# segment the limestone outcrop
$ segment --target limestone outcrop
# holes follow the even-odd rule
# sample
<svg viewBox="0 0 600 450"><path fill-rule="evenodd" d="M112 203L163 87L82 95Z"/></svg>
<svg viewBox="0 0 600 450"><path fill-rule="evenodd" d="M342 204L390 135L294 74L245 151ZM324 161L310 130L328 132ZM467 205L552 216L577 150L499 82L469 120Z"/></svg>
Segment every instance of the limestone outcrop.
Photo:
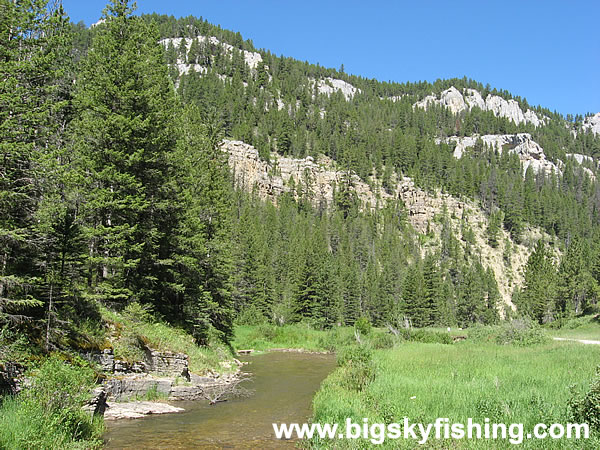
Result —
<svg viewBox="0 0 600 450"><path fill-rule="evenodd" d="M316 207L331 208L336 187L349 177L351 186L357 197L363 210L371 210L385 206L387 202L399 200L404 204L408 222L420 233L430 232L437 236L441 235L440 215L443 210L447 211L455 234L460 235L462 217L474 232L483 265L493 269L504 304L512 309L511 296L513 288L522 284L522 269L529 255L529 250L523 245L511 243L512 256L510 264L505 263L503 255L506 243L511 241L508 233L501 229L500 245L494 249L487 244L486 231L487 215L473 202L439 192L429 193L415 186L410 178L393 175L390 188L384 189L380 180L375 175L366 182L353 173L348 174L337 169L334 161L326 157L295 159L271 153L270 162L261 160L255 148L241 141L224 140L222 148L228 155L230 167L237 187L257 194L260 198L276 203L282 194L289 193L297 197L298 186L302 185L302 190ZM523 144L529 140L524 136L509 141ZM424 247L423 252L432 250ZM526 144L535 149L533 144Z"/></svg>
<svg viewBox="0 0 600 450"><path fill-rule="evenodd" d="M587 131L591 132L595 135L600 134L600 112L593 115L589 116L585 118L582 125L582 129L587 132Z"/></svg>
<svg viewBox="0 0 600 450"><path fill-rule="evenodd" d="M567 158L575 160L579 165L583 165L583 164L594 167L596 169L598 169L598 164L593 157L585 155L574 153L567 153L566 156ZM582 168L583 172L593 181L597 180L594 172L588 167L583 166Z"/></svg>
<svg viewBox="0 0 600 450"><path fill-rule="evenodd" d="M89 355L89 358L98 363L104 373L120 375L149 373L167 376L182 376L189 379L188 362L188 356L182 353L162 352L149 348L145 351L145 357L143 361L131 362L115 359L113 350L109 348L97 354Z"/></svg>
<svg viewBox="0 0 600 450"><path fill-rule="evenodd" d="M480 141L485 148L496 150L500 155L504 151L516 154L521 161L524 174L530 166L535 173L544 172L548 174L554 173L559 174L563 173L556 164L546 158L543 148L536 142L532 138L530 134L526 133L517 133L519 134L496 135L477 135L462 137L450 137L443 140L437 139L438 144L443 141L456 144L453 154L455 158L461 158L469 148L474 148Z"/></svg>
<svg viewBox="0 0 600 450"><path fill-rule="evenodd" d="M146 401L138 401L122 403L112 402L107 404L104 416L105 420L132 419L141 418L148 415L175 413L184 411L183 408L174 406L167 403Z"/></svg>
<svg viewBox="0 0 600 450"><path fill-rule="evenodd" d="M172 44L176 49L180 49L182 44L186 46L186 55L189 51L193 42L195 41L200 45L207 45L220 46L224 49L225 53L231 56L235 47L227 43L221 41L213 36L198 36L195 38L166 38L159 41L165 48ZM262 57L260 53L237 49L242 53L244 60L251 70L255 70L262 61ZM197 72L205 72L206 68L202 66L187 64L181 57L178 61L178 67L181 72L187 73L192 65Z"/></svg>
<svg viewBox="0 0 600 450"><path fill-rule="evenodd" d="M343 80L337 79L330 77L325 78L317 80L311 79L310 80L313 84L313 86L316 81L316 86L319 93L323 94L330 95L339 90L344 96L347 101L351 100L357 92L361 91L351 84Z"/></svg>
<svg viewBox="0 0 600 450"><path fill-rule="evenodd" d="M470 110L474 107L478 107L484 111L492 111L496 116L508 118L516 124L525 123L531 123L536 127L544 125L547 119L544 117L540 117L532 110L523 111L518 102L512 99L507 100L499 96L489 94L484 101L479 91L472 89L465 89L463 93L453 86L448 89L443 91L439 96L433 95L426 96L423 100L417 102L412 106L426 109L431 105L443 106L447 108L454 114L458 114L466 110Z"/></svg>

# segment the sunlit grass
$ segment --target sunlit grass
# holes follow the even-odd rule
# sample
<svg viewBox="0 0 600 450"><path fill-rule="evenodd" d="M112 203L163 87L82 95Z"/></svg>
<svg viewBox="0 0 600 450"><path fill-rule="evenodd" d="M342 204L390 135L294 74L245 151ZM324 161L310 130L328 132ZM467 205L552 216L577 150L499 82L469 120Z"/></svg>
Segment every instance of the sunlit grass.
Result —
<svg viewBox="0 0 600 450"><path fill-rule="evenodd" d="M529 347L518 347L510 345L479 344L466 342L452 345L404 343L392 349L375 351L376 378L361 393L343 389L339 378L343 375L339 369L326 379L314 400L314 422L342 422L348 417L360 424L365 417L372 423L402 422L405 416L412 422L433 423L438 417L449 418L451 422L465 423L468 418L482 422L487 418L496 423L523 423L526 431L538 423L567 423L570 418L568 404L571 384L585 388L593 377L595 367L600 361L600 349L577 344L553 343ZM509 448L513 445L505 441L463 441L428 442L427 447L450 448ZM592 442L568 442L564 440L524 441L522 448L598 448L599 442L597 435ZM369 443L341 440L317 445L363 448ZM387 441L385 448L413 448L416 442Z"/></svg>

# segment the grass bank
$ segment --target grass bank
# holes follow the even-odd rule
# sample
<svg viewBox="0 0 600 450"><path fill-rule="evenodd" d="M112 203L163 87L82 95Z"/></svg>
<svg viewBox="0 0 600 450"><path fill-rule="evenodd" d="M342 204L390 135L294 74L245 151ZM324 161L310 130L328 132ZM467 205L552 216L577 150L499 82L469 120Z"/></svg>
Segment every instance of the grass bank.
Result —
<svg viewBox="0 0 600 450"><path fill-rule="evenodd" d="M101 417L93 417L81 408L91 399L91 392L102 375L98 365L83 360L80 356L112 348L116 359L132 362L144 360L146 348L188 354L190 371L201 375L211 371L223 372L234 369L221 366L220 362L233 359L232 349L215 339L206 347L198 346L190 335L183 330L158 319L140 305L134 303L119 312L97 305L97 317L73 324L55 344L57 351L47 355L40 340L32 339L5 328L0 330L0 365L16 362L28 369L27 377L30 381L17 396L0 396L0 449L46 448L51 449L78 448L94 448L102 446L103 421ZM142 397L148 400L158 400L162 397L155 391L150 391Z"/></svg>
<svg viewBox="0 0 600 450"><path fill-rule="evenodd" d="M406 416L413 422L432 423L438 418L449 418L451 422L466 423L468 417L483 424L485 417L496 423L523 423L525 431L530 431L536 423L565 423L573 420L568 404L572 396L570 386L575 385L580 391L588 388L600 358L600 350L577 344L552 342L530 346L500 345L494 343L466 341L452 345L404 342L392 348L372 351L370 372L364 384L348 383L357 377L356 367L365 363L343 364L324 381L313 402L314 422L343 424L347 417L360 424L367 417L370 423L401 423ZM513 448L509 441L429 441L426 448ZM599 448L600 442L597 433L590 442L581 442L524 440L522 448ZM364 448L373 445L366 441L350 441L340 440L321 442L315 439L311 444L315 447ZM394 440L383 443L383 448L412 448L417 444L413 441Z"/></svg>
<svg viewBox="0 0 600 450"><path fill-rule="evenodd" d="M144 348L148 347L161 351L168 351L178 353L186 353L189 357L189 371L202 375L208 371L224 371L219 362L233 359L231 349L216 339L212 340L209 346L200 346L196 344L192 336L182 329L158 320L138 305L134 303L121 312L117 312L101 307L100 311L102 316L102 326L87 330L87 339L91 341L92 347L99 349L108 346L113 347L115 358L131 362L143 360L145 355Z"/></svg>
<svg viewBox="0 0 600 450"><path fill-rule="evenodd" d="M8 396L1 399L0 412L0 449L38 449L99 448L102 444L101 436L104 429L102 418L93 416L82 408L90 398L91 391L95 386L96 376L94 370L84 361L72 359L68 362L58 356L53 356L31 368L29 374L31 382L17 397Z"/></svg>
<svg viewBox="0 0 600 450"><path fill-rule="evenodd" d="M565 338L573 339L596 340L600 341L600 315L589 315L568 320L564 320L551 323L547 328L551 336Z"/></svg>

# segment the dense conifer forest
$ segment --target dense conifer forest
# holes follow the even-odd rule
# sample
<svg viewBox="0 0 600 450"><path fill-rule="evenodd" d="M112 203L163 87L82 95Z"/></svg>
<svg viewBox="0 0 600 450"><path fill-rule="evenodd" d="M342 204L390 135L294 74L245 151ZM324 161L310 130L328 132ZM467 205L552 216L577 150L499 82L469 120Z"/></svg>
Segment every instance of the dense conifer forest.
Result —
<svg viewBox="0 0 600 450"><path fill-rule="evenodd" d="M567 392L567 380L590 381L591 373L579 376L577 369L597 364L591 351L550 346L545 330L574 326L559 336L571 339L597 333L600 289L600 136L590 124L591 115L564 116L505 91L467 78L413 83L380 82L255 48L252 41L200 18L137 14L129 0L111 0L96 25L73 24L57 0L0 0L0 448L95 448L102 445L102 419L83 410L100 381L123 374L115 366L153 377L144 360L156 353L186 361L173 383L179 383L182 373L217 377L238 370L235 349L287 347L338 352L338 365L314 399L314 420L334 421L358 407L362 416L398 420L398 406L407 404L406 379L431 406L416 413L439 411L439 392L454 392L452 414L495 414L509 422L515 409L530 421L550 418L598 423L597 378L588 393ZM310 176L308 166L329 173L336 181L327 186ZM493 396L473 397L475 379L478 389L491 379L494 374ZM268 185L244 184L244 170L259 172ZM232 165L232 148L248 150L248 164ZM305 173L283 179L281 161ZM100 360L109 354L113 363L107 369ZM469 381L458 382L458 371L467 372ZM540 354L537 345L553 351ZM375 202L364 201L367 190Z"/></svg>
<svg viewBox="0 0 600 450"><path fill-rule="evenodd" d="M90 28L71 23L60 7L49 14L44 1L3 2L2 27L1 190L0 323L23 330L44 350L68 347L81 332L80 323L98 318L97 304L120 309L133 302L147 306L156 316L186 329L203 345L213 338L230 341L234 323L306 321L319 328L352 323L363 316L376 325L409 321L415 326L493 323L504 317L523 315L545 322L582 313L596 305L600 278L599 185L567 153L600 158L600 138L580 128L584 117L565 117L502 91L466 78L416 83L384 83L255 49L251 41L200 19L153 15L135 16L127 1L110 2L100 23ZM220 145L224 136L254 145L265 162L275 154L297 158L327 156L341 169L368 182L375 174L387 188L399 176L411 177L419 188L432 193L440 191L476 204L487 214L487 245L497 247L502 228L511 235L507 246L523 243L533 252L524 270L524 283L512 293L516 311L501 304L495 273L483 265L471 229L453 230L447 212L439 211L440 235L418 233L410 224L402 201L389 202L378 210L362 209L350 180L337 186L333 204L315 208L307 188L298 185L298 195L285 194L275 205L235 186ZM561 173L523 171L518 156L476 145L467 157L455 158L446 136L528 133L543 147L547 159L561 166ZM544 124L518 123L477 107L455 114L444 106L414 107L425 95L437 95L452 86L510 99L544 119ZM324 94L316 80L343 81L356 89L351 97L334 88ZM250 65L245 54L260 54L260 62ZM527 234L534 228L543 236L535 242ZM439 246L423 247L427 239L439 239ZM587 167L596 174L595 159Z"/></svg>

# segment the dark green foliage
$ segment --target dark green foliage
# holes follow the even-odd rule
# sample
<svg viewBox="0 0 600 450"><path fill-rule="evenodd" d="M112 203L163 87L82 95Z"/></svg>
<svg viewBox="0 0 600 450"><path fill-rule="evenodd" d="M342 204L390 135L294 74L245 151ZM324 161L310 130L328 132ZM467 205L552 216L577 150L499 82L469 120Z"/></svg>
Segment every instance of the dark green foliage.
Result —
<svg viewBox="0 0 600 450"><path fill-rule="evenodd" d="M41 312L35 308L42 306L45 293L47 272L43 266L45 256L38 246L47 244L45 230L38 230L37 210L47 187L44 185L45 167L58 153L57 131L63 125L62 118L65 108L63 84L69 46L66 19L61 8L48 13L46 0L29 0L17 2L3 1L0 19L0 69L2 76L0 83L0 182L0 323L10 320L19 321Z"/></svg>
<svg viewBox="0 0 600 450"><path fill-rule="evenodd" d="M179 219L175 233L173 251L165 256L173 259L174 271L168 305L160 305L161 310L169 312L169 317L185 321L199 343L207 343L211 328L217 331L221 338L227 342L232 336L233 318L233 307L231 295L231 248L229 241L231 234L231 190L225 156L220 150L220 138L218 131L204 124L197 107L191 106L184 109L179 131L180 138L173 159L178 170L178 177L170 182L178 183L174 188L177 194L176 212Z"/></svg>
<svg viewBox="0 0 600 450"><path fill-rule="evenodd" d="M545 243L540 239L537 243L535 248L529 258L525 268L524 279L524 287L518 298L518 307L520 312L529 316L541 324L551 319L553 314L556 277L556 271L552 260L552 256L547 249Z"/></svg>
<svg viewBox="0 0 600 450"><path fill-rule="evenodd" d="M70 363L54 356L44 362L29 375L34 375L30 386L26 387L18 397L5 399L0 408L0 447L9 449L26 448L65 448L78 442L93 447L100 445L102 428L101 423L81 408L89 401L95 382L95 372L86 364L76 360Z"/></svg>
<svg viewBox="0 0 600 450"><path fill-rule="evenodd" d="M161 305L163 282L169 267L168 255L169 235L172 231L172 195L168 181L174 174L168 154L175 148L174 131L175 97L168 76L156 30L131 15L127 2L116 1L107 7L104 18L106 22L96 36L82 64L74 100L78 115L73 128L75 145L81 156L81 163L86 173L86 199L82 213L86 221L84 232L89 243L88 278L94 297L104 301L124 303L132 298Z"/></svg>
<svg viewBox="0 0 600 450"><path fill-rule="evenodd" d="M557 303L556 307L559 313L565 315L580 314L584 312L591 304L596 302L598 285L597 281L591 274L589 261L590 259L590 250L581 239L576 237L571 239L561 261L558 269L557 284Z"/></svg>
<svg viewBox="0 0 600 450"><path fill-rule="evenodd" d="M571 390L572 396L569 402L569 406L574 423L587 423L593 431L600 431L600 366L596 371L596 375L591 384L588 391L583 393L577 392L574 387Z"/></svg>

